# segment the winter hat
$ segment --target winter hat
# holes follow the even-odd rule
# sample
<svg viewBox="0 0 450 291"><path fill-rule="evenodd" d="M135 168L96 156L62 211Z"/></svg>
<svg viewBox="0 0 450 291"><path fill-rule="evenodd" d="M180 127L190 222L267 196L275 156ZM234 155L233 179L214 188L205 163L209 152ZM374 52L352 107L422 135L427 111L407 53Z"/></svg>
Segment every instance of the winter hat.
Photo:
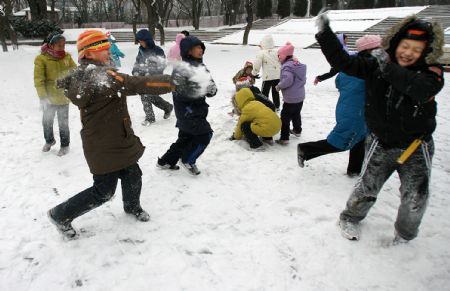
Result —
<svg viewBox="0 0 450 291"><path fill-rule="evenodd" d="M242 77L240 78L239 78L235 85L236 87L236 91L238 91L243 88L250 88L252 86L250 81L248 77Z"/></svg>
<svg viewBox="0 0 450 291"><path fill-rule="evenodd" d="M356 43L357 51L360 52L366 50L372 49L380 47L382 38L378 35L364 35L364 36L356 40L355 45Z"/></svg>
<svg viewBox="0 0 450 291"><path fill-rule="evenodd" d="M289 56L293 56L294 50L294 46L289 42L288 42L284 45L286 46L281 47L278 51L278 57L281 63L283 63L286 59Z"/></svg>
<svg viewBox="0 0 450 291"><path fill-rule="evenodd" d="M107 36L102 32L98 30L87 30L79 35L77 42L78 58L79 60L84 58L87 51L92 51L90 52L97 51L108 50L111 46Z"/></svg>
<svg viewBox="0 0 450 291"><path fill-rule="evenodd" d="M62 35L63 31L59 30L60 31L55 31L49 34L45 39L43 43L43 44L48 43L46 44L52 45L63 39L64 41L65 39L66 38Z"/></svg>

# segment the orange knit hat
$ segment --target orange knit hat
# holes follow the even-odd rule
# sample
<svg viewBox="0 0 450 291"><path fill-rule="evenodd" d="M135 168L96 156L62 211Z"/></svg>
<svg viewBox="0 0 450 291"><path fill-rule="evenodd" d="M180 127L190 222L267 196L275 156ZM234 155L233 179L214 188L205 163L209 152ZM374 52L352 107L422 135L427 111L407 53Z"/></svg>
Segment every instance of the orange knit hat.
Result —
<svg viewBox="0 0 450 291"><path fill-rule="evenodd" d="M80 34L77 41L78 59L84 58L87 51L100 51L109 49L111 46L107 36L101 31L97 30L87 30Z"/></svg>

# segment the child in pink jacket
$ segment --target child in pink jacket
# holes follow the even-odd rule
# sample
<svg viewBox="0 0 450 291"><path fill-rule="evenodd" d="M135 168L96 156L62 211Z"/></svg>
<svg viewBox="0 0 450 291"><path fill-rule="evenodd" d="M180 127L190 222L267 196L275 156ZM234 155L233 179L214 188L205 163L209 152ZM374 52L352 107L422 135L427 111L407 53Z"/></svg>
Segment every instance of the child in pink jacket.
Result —
<svg viewBox="0 0 450 291"><path fill-rule="evenodd" d="M183 38L185 38L185 35L181 33L180 33L176 35L176 43L170 48L168 56L169 61L179 61L181 60L180 51L180 43Z"/></svg>

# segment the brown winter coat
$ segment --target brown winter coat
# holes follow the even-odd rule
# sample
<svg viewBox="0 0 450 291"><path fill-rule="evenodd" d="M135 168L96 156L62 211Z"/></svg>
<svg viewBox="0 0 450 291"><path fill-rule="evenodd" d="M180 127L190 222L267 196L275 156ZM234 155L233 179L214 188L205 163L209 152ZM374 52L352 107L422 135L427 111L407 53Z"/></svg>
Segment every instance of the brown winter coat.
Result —
<svg viewBox="0 0 450 291"><path fill-rule="evenodd" d="M175 90L170 76L166 75L144 76L131 76L119 73L109 67L83 59L81 65L69 75L58 81L58 86L65 89L65 94L80 110L82 126L81 135L84 152L91 173L99 175L114 172L136 163L143 154L145 148L138 137L134 135L127 106L127 96L131 95L142 94L158 95L168 93Z"/></svg>

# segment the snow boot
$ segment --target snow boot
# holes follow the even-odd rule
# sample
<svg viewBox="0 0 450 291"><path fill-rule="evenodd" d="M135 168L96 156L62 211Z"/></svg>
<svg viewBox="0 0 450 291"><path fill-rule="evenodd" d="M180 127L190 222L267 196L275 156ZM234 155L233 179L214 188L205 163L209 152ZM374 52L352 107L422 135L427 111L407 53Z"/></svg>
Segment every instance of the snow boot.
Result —
<svg viewBox="0 0 450 291"><path fill-rule="evenodd" d="M285 140L279 139L280 140L276 140L276 143L284 146L289 144L289 140Z"/></svg>
<svg viewBox="0 0 450 291"><path fill-rule="evenodd" d="M176 165L171 165L163 162L159 157L158 160L156 164L157 167L161 169L178 170L181 168L179 166L175 164Z"/></svg>
<svg viewBox="0 0 450 291"><path fill-rule="evenodd" d="M339 221L339 225L341 232L342 236L350 240L359 240L360 236L359 224L340 219Z"/></svg>
<svg viewBox="0 0 450 291"><path fill-rule="evenodd" d="M67 147L61 147L58 153L57 152L57 156L61 156L60 157L65 155L69 153L69 146L65 146Z"/></svg>
<svg viewBox="0 0 450 291"><path fill-rule="evenodd" d="M404 244L409 242L410 241L403 238L399 235L397 231L395 231L395 233L393 241L393 245L395 245Z"/></svg>
<svg viewBox="0 0 450 291"><path fill-rule="evenodd" d="M42 150L43 152L47 152L50 151L51 147L56 144L56 143L55 139L52 143L47 143L43 146Z"/></svg>
<svg viewBox="0 0 450 291"><path fill-rule="evenodd" d="M140 207L135 210L131 212L126 212L129 214L135 216L137 220L142 222L146 222L150 220L150 216L149 213L148 213Z"/></svg>
<svg viewBox="0 0 450 291"><path fill-rule="evenodd" d="M170 105L170 109L166 111L165 112L163 116L163 119L168 119L170 116L173 110L173 105Z"/></svg>
<svg viewBox="0 0 450 291"><path fill-rule="evenodd" d="M263 143L265 143L272 146L273 144L274 146L274 142L273 138L269 137L271 138L263 137L262 139Z"/></svg>
<svg viewBox="0 0 450 291"><path fill-rule="evenodd" d="M152 125L150 124L155 123L155 120L145 120L141 123L144 127L145 125L146 127Z"/></svg>
<svg viewBox="0 0 450 291"><path fill-rule="evenodd" d="M199 175L201 173L195 164L182 163L183 167L188 170L189 173L193 175Z"/></svg>
<svg viewBox="0 0 450 291"><path fill-rule="evenodd" d="M301 136L301 132L297 132L293 130L290 130L290 134L294 135L296 137L300 137Z"/></svg>
<svg viewBox="0 0 450 291"><path fill-rule="evenodd" d="M297 149L297 156L298 164L302 169L304 166L305 157L304 159L304 153L301 148L300 145L301 144L298 144Z"/></svg>
<svg viewBox="0 0 450 291"><path fill-rule="evenodd" d="M72 227L71 222L69 222L63 223L54 218L53 215L52 209L50 209L47 213L48 216L51 223L55 225L57 229L64 237L69 239L73 239L77 237L77 234L74 228Z"/></svg>

